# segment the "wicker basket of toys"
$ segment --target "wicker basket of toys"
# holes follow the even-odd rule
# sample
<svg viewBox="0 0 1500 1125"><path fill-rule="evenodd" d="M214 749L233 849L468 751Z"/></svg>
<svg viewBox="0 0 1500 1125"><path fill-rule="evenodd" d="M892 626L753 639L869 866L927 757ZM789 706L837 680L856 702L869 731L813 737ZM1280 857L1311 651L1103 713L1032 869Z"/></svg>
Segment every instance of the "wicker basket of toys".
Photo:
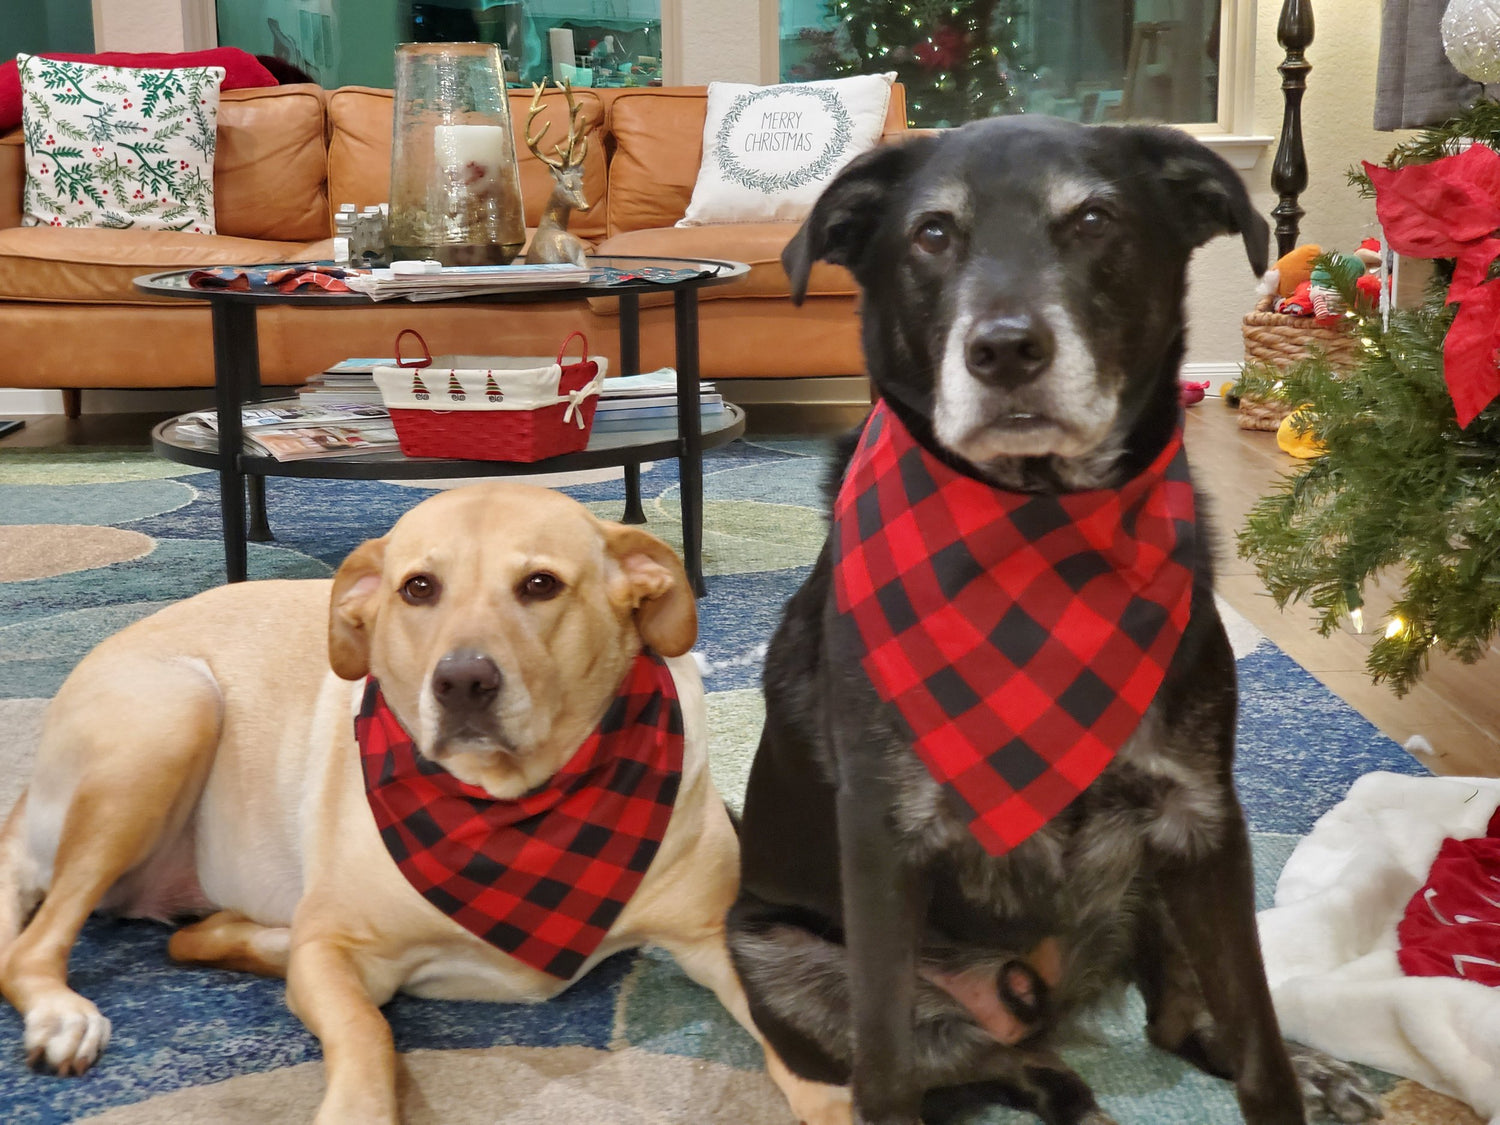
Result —
<svg viewBox="0 0 1500 1125"><path fill-rule="evenodd" d="M1359 341L1344 325L1342 300L1332 282L1332 271L1348 270L1350 282L1379 259L1378 245L1362 245L1355 255L1323 254L1320 247L1309 243L1282 257L1267 278L1274 291L1262 297L1253 311L1243 318L1242 331L1246 364L1261 364L1283 371L1308 358L1315 349L1323 353L1334 370L1352 368L1357 361ZM1238 423L1242 429L1275 430L1296 405L1282 399L1260 400L1242 396L1238 409ZM1276 311L1278 295L1286 299L1281 303L1304 315Z"/></svg>
<svg viewBox="0 0 1500 1125"><path fill-rule="evenodd" d="M1246 363L1260 363L1283 370L1309 357L1314 349L1322 351L1334 368L1352 367L1357 356L1358 340L1342 327L1323 327L1314 317L1286 315L1272 311L1273 297L1266 296L1258 303L1255 310L1244 316L1242 326ZM1242 429L1275 431L1296 405L1281 399L1259 400L1246 396L1241 398L1238 410L1238 424Z"/></svg>
<svg viewBox="0 0 1500 1125"><path fill-rule="evenodd" d="M588 357L586 337L575 331L568 336L556 357L504 357L432 356L421 336L409 328L398 335L396 343L397 367L376 367L373 375L388 409L403 453L407 456L529 462L580 451L587 446L607 362L604 356ZM410 334L422 347L421 357L401 358L401 341ZM582 341L582 357L576 361L564 358L575 337Z"/></svg>

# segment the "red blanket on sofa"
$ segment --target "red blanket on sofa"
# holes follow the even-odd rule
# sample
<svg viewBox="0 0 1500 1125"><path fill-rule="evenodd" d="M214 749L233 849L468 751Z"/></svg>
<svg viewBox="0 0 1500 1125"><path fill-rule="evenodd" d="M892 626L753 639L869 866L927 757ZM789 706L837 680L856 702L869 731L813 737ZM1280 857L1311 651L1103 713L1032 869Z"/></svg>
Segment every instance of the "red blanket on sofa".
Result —
<svg viewBox="0 0 1500 1125"><path fill-rule="evenodd" d="M173 53L143 53L111 52L95 54L75 54L52 52L40 52L42 58L128 68L166 69L201 66L223 66L227 74L221 85L222 90L277 86L277 79L252 55L238 48L221 47L202 51ZM17 63L12 59L0 64L0 134L20 125L22 118L22 99Z"/></svg>

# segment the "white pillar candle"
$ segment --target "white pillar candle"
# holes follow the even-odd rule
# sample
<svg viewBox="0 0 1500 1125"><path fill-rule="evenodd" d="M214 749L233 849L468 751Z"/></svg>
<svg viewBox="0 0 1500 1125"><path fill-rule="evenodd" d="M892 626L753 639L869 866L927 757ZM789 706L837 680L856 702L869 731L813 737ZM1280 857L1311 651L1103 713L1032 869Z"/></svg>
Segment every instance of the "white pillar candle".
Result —
<svg viewBox="0 0 1500 1125"><path fill-rule="evenodd" d="M494 192L500 186L502 173L509 161L511 153L511 135L504 126L480 125L439 125L433 129L436 165L452 179L468 187L476 195Z"/></svg>

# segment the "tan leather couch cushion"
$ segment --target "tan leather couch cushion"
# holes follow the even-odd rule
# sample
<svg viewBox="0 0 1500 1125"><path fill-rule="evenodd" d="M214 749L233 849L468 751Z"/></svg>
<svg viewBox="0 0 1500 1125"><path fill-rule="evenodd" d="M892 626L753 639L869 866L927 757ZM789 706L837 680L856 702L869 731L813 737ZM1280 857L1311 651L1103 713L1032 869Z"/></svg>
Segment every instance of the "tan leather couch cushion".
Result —
<svg viewBox="0 0 1500 1125"><path fill-rule="evenodd" d="M388 201L394 100L392 91L349 86L328 94L330 137L328 147L329 192L334 206L349 202L362 206ZM602 130L605 114L603 102L589 90L575 91L586 124L585 133L589 140L584 169L585 196L591 203L590 211L573 213L568 228L586 240L599 240L607 231L606 156ZM526 115L532 96L530 91L515 91L509 96L527 226L536 227L553 186L551 171L525 146ZM566 137L568 113L565 98L558 92L547 93L533 132L550 122L546 143L548 147Z"/></svg>
<svg viewBox="0 0 1500 1125"><path fill-rule="evenodd" d="M610 129L615 141L615 153L610 165L609 200L609 235L658 227L669 227L684 216L697 177L702 151L702 136L706 114L706 87L686 87L657 90L647 89L626 91L613 98L610 108Z"/></svg>
<svg viewBox="0 0 1500 1125"><path fill-rule="evenodd" d="M0 138L0 229L16 226L21 222L21 207L24 178L24 152L21 132L17 130L12 133Z"/></svg>
<svg viewBox="0 0 1500 1125"><path fill-rule="evenodd" d="M752 268L747 275L734 283L700 289L700 300L707 301L729 298L789 297L790 283L779 258L800 222L768 222L764 223L716 224L685 228L667 227L627 232L603 242L595 253L633 256L705 258L745 262ZM817 262L809 276L809 296L857 296L858 288L851 274L843 267ZM618 301L598 298L590 300L595 312L607 315L617 313ZM673 303L670 294L642 296L643 307Z"/></svg>
<svg viewBox="0 0 1500 1125"><path fill-rule="evenodd" d="M311 241L331 236L326 186L323 91L315 85L291 85L262 89L233 91L222 93L214 171L216 226L219 234L231 237L288 241Z"/></svg>
<svg viewBox="0 0 1500 1125"><path fill-rule="evenodd" d="M136 290L131 281L139 275L171 269L223 264L249 264L328 257L332 242L312 243L269 241L165 231L125 231L85 228L17 227L0 231L0 300L92 303L153 303L167 298L152 298Z"/></svg>

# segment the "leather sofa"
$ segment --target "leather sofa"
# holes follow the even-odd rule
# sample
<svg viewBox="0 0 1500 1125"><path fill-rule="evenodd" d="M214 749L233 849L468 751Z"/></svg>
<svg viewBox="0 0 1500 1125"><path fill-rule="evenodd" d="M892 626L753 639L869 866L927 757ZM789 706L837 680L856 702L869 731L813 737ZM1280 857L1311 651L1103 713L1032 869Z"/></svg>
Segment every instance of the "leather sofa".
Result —
<svg viewBox="0 0 1500 1125"><path fill-rule="evenodd" d="M332 212L341 203L370 204L387 199L393 101L391 91L294 85L223 93L215 169L217 235L20 226L24 152L19 129L0 138L0 338L0 386L39 388L164 388L213 384L209 311L196 303L151 299L133 289L131 278L149 272L211 264L248 264L329 256ZM707 90L686 87L581 91L590 139L584 182L591 209L574 213L571 228L602 253L730 258L751 264L750 274L731 285L703 290L700 310L702 375L709 378L849 375L862 373L854 282L841 267L817 266L805 305L794 309L778 258L797 223L751 223L675 228L689 202L701 155ZM294 385L346 355L387 355L400 328L416 327L438 354L546 354L575 328L587 333L592 351L618 360L616 301L602 299L500 307L391 303L329 312L275 305L258 310L262 377L265 384ZM511 99L528 225L535 226L552 184L548 170L526 150L523 137L530 91L516 91ZM646 369L673 362L671 301L645 297L641 309L641 362ZM905 104L898 85L888 113L886 137L905 131ZM554 92L543 110L555 136L566 128L566 105Z"/></svg>

